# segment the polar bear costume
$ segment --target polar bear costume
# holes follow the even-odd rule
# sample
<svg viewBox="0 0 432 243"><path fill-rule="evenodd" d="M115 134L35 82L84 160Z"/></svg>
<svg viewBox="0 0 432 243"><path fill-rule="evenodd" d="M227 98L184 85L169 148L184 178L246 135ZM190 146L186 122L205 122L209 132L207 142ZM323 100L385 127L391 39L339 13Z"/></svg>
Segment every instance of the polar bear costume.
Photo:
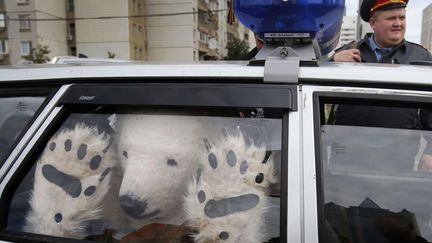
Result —
<svg viewBox="0 0 432 243"><path fill-rule="evenodd" d="M196 242L237 242L261 242L268 238L265 230L263 219L267 211L266 188L275 181L272 158L266 160L265 148L247 144L241 132L234 134L212 134L205 126L206 121L193 116L177 115L165 115L157 113L133 114L118 115L117 133L115 137L97 133L99 129L80 124L71 130L61 131L50 140L37 163L34 188L30 202L31 208L26 218L25 231L36 233L77 238L83 238L89 234L89 222L120 220L122 225L126 222L125 232L118 232L120 237L124 234L152 223L162 223L179 225L184 223L194 231L193 237ZM108 222L103 227L119 227L117 222ZM116 176L112 171L119 171L120 176Z"/></svg>
<svg viewBox="0 0 432 243"><path fill-rule="evenodd" d="M103 215L105 197L110 190L111 176L116 164L115 154L110 146L111 137L104 133L99 134L97 128L91 128L83 124L77 124L74 129L66 129L51 138L36 165L34 187L30 201L31 209L27 216L24 231L64 237L82 238L87 232L88 223L94 220L100 219Z"/></svg>
<svg viewBox="0 0 432 243"><path fill-rule="evenodd" d="M118 117L119 121L119 128L118 145L121 164L124 169L124 179L121 183L119 196L122 209L130 217L133 228L139 228L148 223L157 223L182 224L184 220L184 212L178 208L182 203L188 182L193 178L194 172L199 165L201 157L205 150L205 146L203 142L205 132L202 121L195 116L175 115L162 115L154 114L130 114Z"/></svg>

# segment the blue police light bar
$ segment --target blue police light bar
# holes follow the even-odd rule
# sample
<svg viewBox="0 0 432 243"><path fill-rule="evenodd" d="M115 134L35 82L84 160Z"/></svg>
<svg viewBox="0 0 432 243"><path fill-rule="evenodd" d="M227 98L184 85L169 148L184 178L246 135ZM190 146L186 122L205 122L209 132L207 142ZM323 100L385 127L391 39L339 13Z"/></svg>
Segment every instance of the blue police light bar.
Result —
<svg viewBox="0 0 432 243"><path fill-rule="evenodd" d="M344 10L345 0L234 0L234 11L236 16L246 27L259 34L260 37L266 40L291 39L317 39L322 55L327 54L335 48L338 43Z"/></svg>

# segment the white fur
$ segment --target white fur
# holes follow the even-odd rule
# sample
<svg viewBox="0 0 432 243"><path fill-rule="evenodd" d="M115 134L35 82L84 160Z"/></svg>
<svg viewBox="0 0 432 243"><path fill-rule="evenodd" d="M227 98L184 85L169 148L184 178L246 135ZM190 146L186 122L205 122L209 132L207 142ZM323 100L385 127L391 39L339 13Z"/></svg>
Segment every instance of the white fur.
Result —
<svg viewBox="0 0 432 243"><path fill-rule="evenodd" d="M209 152L215 155L218 162L215 169L210 166L207 160L207 156L203 160L202 166L201 179L195 177L193 181L188 187L188 192L185 198L184 207L187 217L188 226L192 227L197 229L198 233L194 235L195 242L262 242L268 238L265 229L263 220L268 208L268 203L265 193L267 186L276 180L273 169L273 162L270 158L267 163L263 164L262 162L265 156L265 149L251 145L248 148L243 137L240 132L238 135L231 135L215 146L212 145ZM222 217L210 218L204 212L204 208L207 202L212 199L219 200L238 196L247 194L254 194L259 196L259 202L257 206L246 211L236 212ZM230 150L234 152L236 156L236 163L234 167L227 164L227 155ZM249 167L246 173L242 175L239 167L242 161L247 161ZM259 184L255 182L255 178L258 173L264 173L264 181ZM204 202L200 203L198 199L198 193L202 190L206 196ZM225 240L220 239L220 232L228 232L229 238Z"/></svg>
<svg viewBox="0 0 432 243"><path fill-rule="evenodd" d="M147 207L146 212L161 211L157 216L145 219L131 219L131 224L138 228L148 223L161 223L182 224L184 219L183 211L180 207L189 181L193 178L194 172L198 166L200 156L206 151L203 141L204 132L201 121L197 117L181 115L143 114L135 115L129 115L119 116L119 128L118 149L124 171L124 175L120 190L120 196L127 195L146 203ZM169 166L166 162L170 159L176 160L177 166ZM123 152L127 151L127 158Z"/></svg>
<svg viewBox="0 0 432 243"><path fill-rule="evenodd" d="M114 152L109 148L105 153L101 152L108 147L111 139L103 133L98 135L98 129L79 124L74 129L63 131L53 137L48 143L37 163L35 174L35 179L33 192L30 201L31 210L26 218L25 232L39 233L57 236L80 238L86 235L85 223L91 220L101 219L103 216L103 200L109 189L111 178L111 173L108 173L102 181L99 181L101 175L106 168L115 166ZM82 192L76 199L69 195L60 187L46 180L42 173L43 166L48 164L54 166L58 170L62 172L76 177L80 179L82 186ZM90 169L89 162L94 155L99 155L103 158L99 167L95 170ZM87 144L87 154L81 161L77 157L77 150L82 143ZM88 197L84 195L84 190L90 186L95 186L96 190L94 194ZM69 138L72 142L72 151L66 152L64 148L64 142ZM62 217L61 222L55 222L54 218L57 213L61 213ZM56 142L56 147L54 151L50 151L49 147L52 142Z"/></svg>
<svg viewBox="0 0 432 243"><path fill-rule="evenodd" d="M193 236L197 242L219 242L221 232L229 232L229 238L222 242L262 242L268 238L263 221L268 210L266 192L269 185L277 182L274 174L272 157L264 164L265 148L253 145L247 146L243 134L230 135L222 139L216 144L205 146L202 140L216 136L204 126L205 121L199 118L182 114L177 115L149 114L138 114L118 115L117 135L113 144L105 154L101 153L109 145L110 139L106 134L98 135L97 129L78 124L73 130L63 131L51 139L37 163L33 195L30 201L31 209L26 218L26 232L30 232L77 238L81 238L87 235L86 222L91 220L106 219L117 232L118 237L152 223L182 224L186 221L188 226L195 228L200 232ZM251 209L215 218L208 218L204 212L205 204L212 199L219 200L246 194L253 194L259 196L259 203ZM41 171L45 164L51 164L64 173L80 178L83 190L91 185L97 186L96 192L90 198L84 195L74 198L65 193L63 189L45 179ZM156 216L142 219L130 217L120 208L118 199L124 196L130 197L146 206L145 213L161 210ZM90 170L89 161L97 153L103 157L100 167L96 170ZM77 160L76 151L82 142L88 145L86 159ZM236 154L236 166L228 166L226 159L230 150ZM208 158L210 152L218 158L218 166L215 170L209 165ZM66 139L70 139L72 143L71 153L61 149ZM108 166L114 169L99 183L99 177ZM201 204L198 200L198 194L201 190L206 193L206 201ZM240 166L243 161L247 161L248 168L246 173L240 174ZM265 177L261 184L254 182L258 173L262 173ZM60 212L64 219L59 223L54 222L54 215ZM58 146L53 152L49 148L52 141ZM176 166L168 165L170 159L175 160ZM196 178L197 170L201 171L200 179ZM118 162L121 166L121 170L115 170Z"/></svg>

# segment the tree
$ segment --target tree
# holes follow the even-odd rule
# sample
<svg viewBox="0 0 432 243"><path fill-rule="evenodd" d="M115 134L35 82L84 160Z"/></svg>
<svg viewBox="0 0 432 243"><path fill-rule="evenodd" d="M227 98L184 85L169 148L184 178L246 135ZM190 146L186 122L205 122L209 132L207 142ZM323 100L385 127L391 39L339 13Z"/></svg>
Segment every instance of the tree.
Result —
<svg viewBox="0 0 432 243"><path fill-rule="evenodd" d="M112 52L108 51L107 55L108 53L108 58L113 59L116 57L116 54Z"/></svg>
<svg viewBox="0 0 432 243"><path fill-rule="evenodd" d="M39 44L38 45L36 48L32 48L29 55L25 56L24 57L25 60L31 61L34 63L45 63L49 61L51 59L47 56L51 51L48 46L43 46Z"/></svg>
<svg viewBox="0 0 432 243"><path fill-rule="evenodd" d="M242 41L237 38L231 38L228 42L227 46L226 48L228 52L227 55L226 60L240 60L248 53L249 47L248 43L247 43L244 41Z"/></svg>

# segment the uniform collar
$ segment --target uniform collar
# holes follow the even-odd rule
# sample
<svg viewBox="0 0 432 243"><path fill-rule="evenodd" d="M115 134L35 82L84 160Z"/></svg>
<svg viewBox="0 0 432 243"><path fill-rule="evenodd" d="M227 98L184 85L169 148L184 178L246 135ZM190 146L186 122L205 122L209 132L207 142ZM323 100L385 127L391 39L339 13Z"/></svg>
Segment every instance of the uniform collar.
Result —
<svg viewBox="0 0 432 243"><path fill-rule="evenodd" d="M372 49L372 50L376 51L381 50L383 50L389 53L390 53L393 48L393 47L384 48L380 48L376 42L374 38L374 37L373 33L368 39L369 44Z"/></svg>
<svg viewBox="0 0 432 243"><path fill-rule="evenodd" d="M369 39L372 37L373 40L373 33L368 33L364 36L365 37L358 42L358 47L365 45L369 47L371 50L375 51L375 50L371 45L369 42ZM398 49L402 48L406 48L406 43L408 42L404 39L401 43L397 45L392 47L392 52L393 52Z"/></svg>

